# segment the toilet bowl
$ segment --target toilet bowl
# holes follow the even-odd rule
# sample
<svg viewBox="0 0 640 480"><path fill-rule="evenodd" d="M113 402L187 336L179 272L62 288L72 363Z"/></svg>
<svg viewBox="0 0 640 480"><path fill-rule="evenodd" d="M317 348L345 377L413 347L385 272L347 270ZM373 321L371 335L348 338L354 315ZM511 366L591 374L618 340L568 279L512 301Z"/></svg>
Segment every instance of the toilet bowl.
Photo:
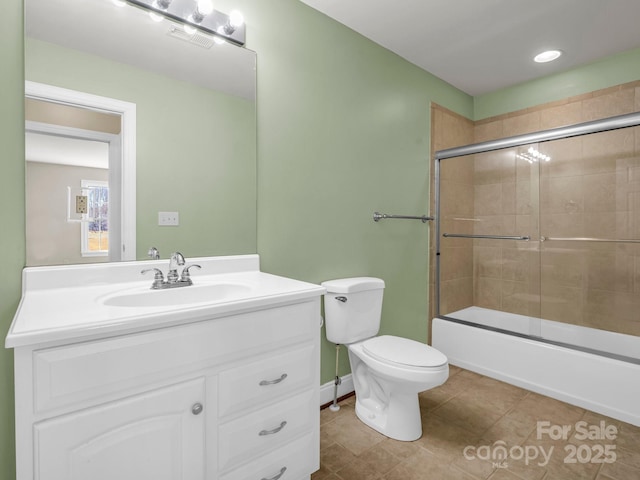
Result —
<svg viewBox="0 0 640 480"><path fill-rule="evenodd" d="M430 346L413 340L389 335L375 336L379 331L384 281L368 277L359 277L329 281L321 283L327 290L324 301L327 338L334 343L347 345L356 396L356 415L362 422L388 437L404 441L414 441L422 436L422 428L418 394L442 384L447 380L449 369L446 356Z"/></svg>

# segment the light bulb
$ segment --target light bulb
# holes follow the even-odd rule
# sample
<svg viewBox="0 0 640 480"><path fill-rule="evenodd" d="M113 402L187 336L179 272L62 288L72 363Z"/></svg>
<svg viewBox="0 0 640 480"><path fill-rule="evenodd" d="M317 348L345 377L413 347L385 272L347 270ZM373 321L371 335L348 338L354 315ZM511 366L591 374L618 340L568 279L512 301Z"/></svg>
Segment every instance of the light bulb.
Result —
<svg viewBox="0 0 640 480"><path fill-rule="evenodd" d="M210 14L213 10L213 5L211 1L212 0L198 0L197 4L197 8L198 12L202 15L206 15Z"/></svg>
<svg viewBox="0 0 640 480"><path fill-rule="evenodd" d="M189 35L193 35L196 33L197 29L185 23L184 25L183 23L183 30Z"/></svg>
<svg viewBox="0 0 640 480"><path fill-rule="evenodd" d="M534 57L534 61L538 63L544 63L549 62L555 60L561 56L562 52L559 50L548 50L550 51L546 51L539 54Z"/></svg>
<svg viewBox="0 0 640 480"><path fill-rule="evenodd" d="M161 21L165 18L163 16L155 12L150 11L149 14L150 18L155 22L163 22Z"/></svg>
<svg viewBox="0 0 640 480"><path fill-rule="evenodd" d="M229 17L229 21L230 25L236 28L241 26L244 22L244 18L242 13L236 10L235 10L230 13Z"/></svg>

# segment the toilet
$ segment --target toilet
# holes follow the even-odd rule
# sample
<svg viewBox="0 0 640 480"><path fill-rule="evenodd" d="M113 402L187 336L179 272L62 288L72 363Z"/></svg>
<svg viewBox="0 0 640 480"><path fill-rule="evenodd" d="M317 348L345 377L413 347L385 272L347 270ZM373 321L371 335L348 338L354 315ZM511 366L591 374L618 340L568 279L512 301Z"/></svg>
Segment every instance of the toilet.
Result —
<svg viewBox="0 0 640 480"><path fill-rule="evenodd" d="M447 356L432 347L409 339L387 335L377 336L380 325L384 286L384 280L368 277L358 277L327 281L322 283L326 290L324 301L327 340L347 346L356 396L356 415L365 424L386 436L400 441L414 441L422 436L422 428L418 394L442 384L448 379L449 371Z"/></svg>

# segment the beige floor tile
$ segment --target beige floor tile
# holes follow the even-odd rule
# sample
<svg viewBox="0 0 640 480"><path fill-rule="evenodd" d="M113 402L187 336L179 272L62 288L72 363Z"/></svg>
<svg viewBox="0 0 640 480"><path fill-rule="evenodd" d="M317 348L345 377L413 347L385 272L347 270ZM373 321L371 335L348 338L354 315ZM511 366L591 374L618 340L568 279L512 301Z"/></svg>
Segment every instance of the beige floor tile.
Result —
<svg viewBox="0 0 640 480"><path fill-rule="evenodd" d="M450 424L455 425L470 431L476 436L479 436L488 429L502 417L502 413L493 409L490 405L486 405L480 401L476 400L472 400L461 395L459 395L443 404L432 411L432 415L441 418Z"/></svg>
<svg viewBox="0 0 640 480"><path fill-rule="evenodd" d="M640 480L640 428L458 368L452 367L448 381L443 386L420 394L423 436L415 442L401 442L386 437L363 424L355 415L355 396L342 400L340 412L321 411L321 469L312 476L312 480L591 480ZM464 457L465 448L469 446L493 448L497 445L510 448L544 449L550 460L545 464L541 454L527 462L522 458L510 458L495 464L490 460ZM585 444L595 456L597 446L609 443L615 446L616 459L614 463L568 462L570 452ZM614 425L618 434L614 440L576 438L575 426L578 421L586 422L587 426ZM569 425L572 432L565 438L554 440L538 431L537 424L544 421L552 425Z"/></svg>

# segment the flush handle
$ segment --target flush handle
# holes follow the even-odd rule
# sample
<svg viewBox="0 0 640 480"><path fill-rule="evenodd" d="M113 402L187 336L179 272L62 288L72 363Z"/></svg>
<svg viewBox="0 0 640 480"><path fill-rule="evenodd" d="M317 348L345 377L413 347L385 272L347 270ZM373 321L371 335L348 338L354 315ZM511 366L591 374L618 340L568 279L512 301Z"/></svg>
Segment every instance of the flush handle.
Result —
<svg viewBox="0 0 640 480"><path fill-rule="evenodd" d="M346 298L348 297L342 296L338 296L336 297L335 298L335 299L343 303L346 303L348 299Z"/></svg>

